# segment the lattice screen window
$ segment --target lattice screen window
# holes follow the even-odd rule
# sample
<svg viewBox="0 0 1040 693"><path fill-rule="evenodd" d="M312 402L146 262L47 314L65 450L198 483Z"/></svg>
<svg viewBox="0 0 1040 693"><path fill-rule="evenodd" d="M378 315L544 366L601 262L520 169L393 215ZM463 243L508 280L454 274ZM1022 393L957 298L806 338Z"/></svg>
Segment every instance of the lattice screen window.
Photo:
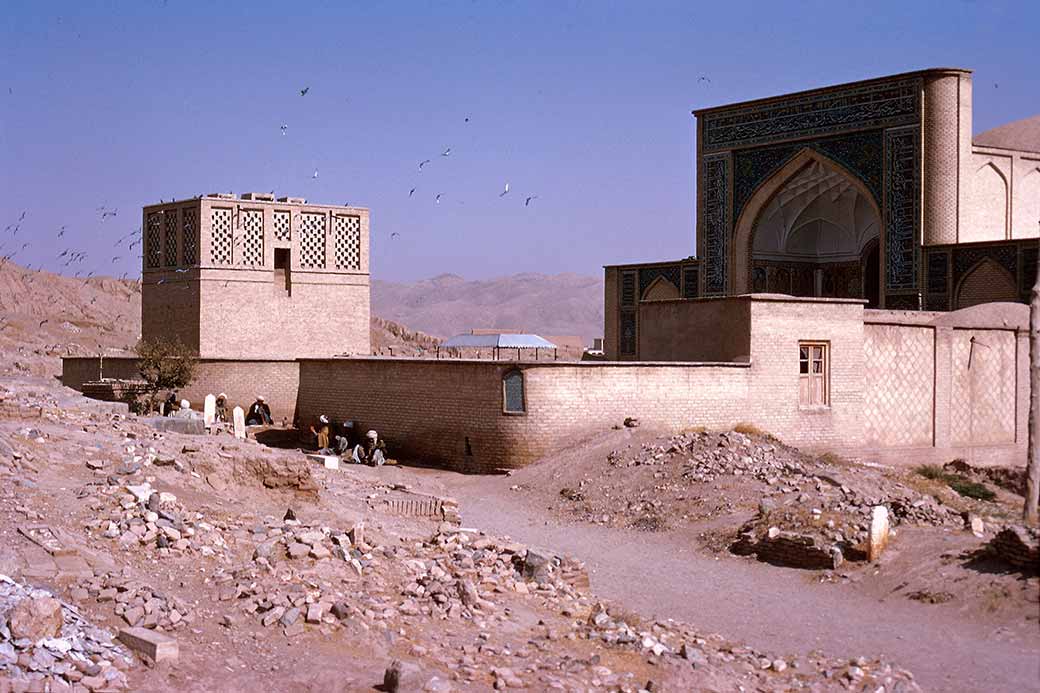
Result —
<svg viewBox="0 0 1040 693"><path fill-rule="evenodd" d="M361 270L361 227L360 216L351 216L337 215L334 222L335 232L335 269Z"/></svg>
<svg viewBox="0 0 1040 693"><path fill-rule="evenodd" d="M244 210L242 214L243 239L242 260L243 264L254 266L258 265L262 266L264 262L264 233L263 214L262 210Z"/></svg>
<svg viewBox="0 0 1040 693"><path fill-rule="evenodd" d="M197 212L192 208L187 208L182 210L183 232L183 260L185 265L195 265L198 261L197 252L198 246Z"/></svg>
<svg viewBox="0 0 1040 693"><path fill-rule="evenodd" d="M147 215L146 223L145 246L146 268L159 268L161 259L161 216L159 212L152 212Z"/></svg>
<svg viewBox="0 0 1040 693"><path fill-rule="evenodd" d="M637 326L635 313L631 312L622 312L620 316L619 350L622 355L635 355L636 351L637 333Z"/></svg>
<svg viewBox="0 0 1040 693"><path fill-rule="evenodd" d="M825 343L813 342L799 342L799 405L804 406L829 406L829 345Z"/></svg>
<svg viewBox="0 0 1040 693"><path fill-rule="evenodd" d="M227 208L211 208L211 261L215 264L233 264L233 247L232 210Z"/></svg>
<svg viewBox="0 0 1040 693"><path fill-rule="evenodd" d="M621 279L621 306L634 306L636 303L636 276L634 272L623 272Z"/></svg>
<svg viewBox="0 0 1040 693"><path fill-rule="evenodd" d="M275 211L273 216L274 234L276 240L283 241L291 241L291 213L288 211Z"/></svg>
<svg viewBox="0 0 1040 693"><path fill-rule="evenodd" d="M178 217L177 210L169 210L164 211L165 224L165 237L164 241L165 247L165 266L178 266L177 247Z"/></svg>
<svg viewBox="0 0 1040 693"><path fill-rule="evenodd" d="M506 413L525 413L524 377L522 372L518 370L513 370L503 376L503 411Z"/></svg>
<svg viewBox="0 0 1040 693"><path fill-rule="evenodd" d="M304 269L325 269L325 251L326 215L318 213L303 213L301 217L300 230L300 267Z"/></svg>

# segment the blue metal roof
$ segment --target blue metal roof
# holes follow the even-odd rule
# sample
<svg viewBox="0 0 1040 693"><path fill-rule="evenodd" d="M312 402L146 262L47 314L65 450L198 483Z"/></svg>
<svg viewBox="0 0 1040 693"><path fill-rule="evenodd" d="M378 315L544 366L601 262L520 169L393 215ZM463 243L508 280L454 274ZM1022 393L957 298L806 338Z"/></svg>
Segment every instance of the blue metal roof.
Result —
<svg viewBox="0 0 1040 693"><path fill-rule="evenodd" d="M481 335L465 334L457 335L443 342L440 346L446 348L551 348L555 349L557 345L537 335L531 334L491 334Z"/></svg>

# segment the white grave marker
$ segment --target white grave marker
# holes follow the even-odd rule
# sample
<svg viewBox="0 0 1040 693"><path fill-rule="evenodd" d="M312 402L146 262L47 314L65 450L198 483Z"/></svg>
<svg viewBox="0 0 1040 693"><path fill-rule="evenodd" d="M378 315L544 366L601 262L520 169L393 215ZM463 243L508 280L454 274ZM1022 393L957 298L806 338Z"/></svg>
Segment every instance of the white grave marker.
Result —
<svg viewBox="0 0 1040 693"><path fill-rule="evenodd" d="M245 439L246 436L245 431L245 423L244 412L242 408L238 406L236 406L233 411L234 427L234 434L236 438Z"/></svg>
<svg viewBox="0 0 1040 693"><path fill-rule="evenodd" d="M205 397L204 406L204 423L207 427L212 426L215 420L215 403L216 399L213 394L209 394Z"/></svg>
<svg viewBox="0 0 1040 693"><path fill-rule="evenodd" d="M884 506L875 506L872 510L872 519L868 544L868 561L876 561L881 555L887 546L889 538L890 525L888 517L888 509Z"/></svg>

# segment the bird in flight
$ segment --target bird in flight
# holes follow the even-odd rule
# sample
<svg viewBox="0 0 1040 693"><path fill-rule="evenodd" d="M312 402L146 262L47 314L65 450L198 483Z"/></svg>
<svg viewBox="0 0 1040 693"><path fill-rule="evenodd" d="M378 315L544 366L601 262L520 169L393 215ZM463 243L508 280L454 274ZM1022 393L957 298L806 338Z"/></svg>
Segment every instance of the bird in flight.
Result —
<svg viewBox="0 0 1040 693"><path fill-rule="evenodd" d="M303 96L307 95L309 91L310 87L309 86L300 90L300 95Z"/></svg>
<svg viewBox="0 0 1040 693"><path fill-rule="evenodd" d="M447 147L441 154L442 157L446 157L450 156L451 152L451 147Z"/></svg>
<svg viewBox="0 0 1040 693"><path fill-rule="evenodd" d="M416 188L412 187L409 193L409 197L411 198L416 190Z"/></svg>
<svg viewBox="0 0 1040 693"><path fill-rule="evenodd" d="M281 134L285 136L288 127L285 123L280 126Z"/></svg>
<svg viewBox="0 0 1040 693"><path fill-rule="evenodd" d="M398 232L392 232L390 235L391 239L395 238L400 236L400 233Z"/></svg>
<svg viewBox="0 0 1040 693"><path fill-rule="evenodd" d="M440 200L441 200L442 194L437 194L435 198L435 203L438 204L439 204Z"/></svg>
<svg viewBox="0 0 1040 693"><path fill-rule="evenodd" d="M312 179L317 179L319 176L318 170L316 168L312 176Z"/></svg>
<svg viewBox="0 0 1040 693"><path fill-rule="evenodd" d="M39 327L42 328L44 324L48 323L49 321L48 319L44 319L39 323Z"/></svg>
<svg viewBox="0 0 1040 693"><path fill-rule="evenodd" d="M503 197L510 192L510 188L509 184L510 183L506 182L503 190L500 194L499 197Z"/></svg>
<svg viewBox="0 0 1040 693"><path fill-rule="evenodd" d="M525 204L524 202L525 207L529 206L530 202L538 198L537 194L532 196L528 196L525 200Z"/></svg>
<svg viewBox="0 0 1040 693"><path fill-rule="evenodd" d="M419 162L418 166L420 171L421 171L423 167L427 164L431 162L430 158Z"/></svg>
<svg viewBox="0 0 1040 693"><path fill-rule="evenodd" d="M57 235L58 238L60 238L64 235L66 227L63 225L60 229Z"/></svg>
<svg viewBox="0 0 1040 693"><path fill-rule="evenodd" d="M710 78L709 78L705 76L700 76L697 81L700 82L705 82L709 83L711 82Z"/></svg>

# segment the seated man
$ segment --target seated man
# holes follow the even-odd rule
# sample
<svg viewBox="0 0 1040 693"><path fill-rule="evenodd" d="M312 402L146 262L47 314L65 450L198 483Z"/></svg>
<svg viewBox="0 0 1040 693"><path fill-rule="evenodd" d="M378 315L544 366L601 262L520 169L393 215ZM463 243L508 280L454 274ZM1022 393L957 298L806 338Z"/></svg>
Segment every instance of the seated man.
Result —
<svg viewBox="0 0 1040 693"><path fill-rule="evenodd" d="M251 406L246 416L246 425L272 425L273 423L269 406L267 405L263 396L258 396L256 400Z"/></svg>
<svg viewBox="0 0 1040 693"><path fill-rule="evenodd" d="M227 423L231 417L227 401L227 395L224 393L220 393L215 400L214 421L220 423Z"/></svg>
<svg viewBox="0 0 1040 693"><path fill-rule="evenodd" d="M319 416L319 427L311 426L309 431L316 436L317 448L321 454L330 454L329 445L329 437L330 433L329 420L327 416L323 414Z"/></svg>
<svg viewBox="0 0 1040 693"><path fill-rule="evenodd" d="M182 418L189 419L196 418L196 413L192 411L189 400L183 399L180 403L179 409L170 415L174 418Z"/></svg>
<svg viewBox="0 0 1040 693"><path fill-rule="evenodd" d="M380 440L375 430L369 430L366 435L364 442L355 446L352 459L355 464L366 464L372 466L382 466L386 460L386 447L384 441Z"/></svg>

